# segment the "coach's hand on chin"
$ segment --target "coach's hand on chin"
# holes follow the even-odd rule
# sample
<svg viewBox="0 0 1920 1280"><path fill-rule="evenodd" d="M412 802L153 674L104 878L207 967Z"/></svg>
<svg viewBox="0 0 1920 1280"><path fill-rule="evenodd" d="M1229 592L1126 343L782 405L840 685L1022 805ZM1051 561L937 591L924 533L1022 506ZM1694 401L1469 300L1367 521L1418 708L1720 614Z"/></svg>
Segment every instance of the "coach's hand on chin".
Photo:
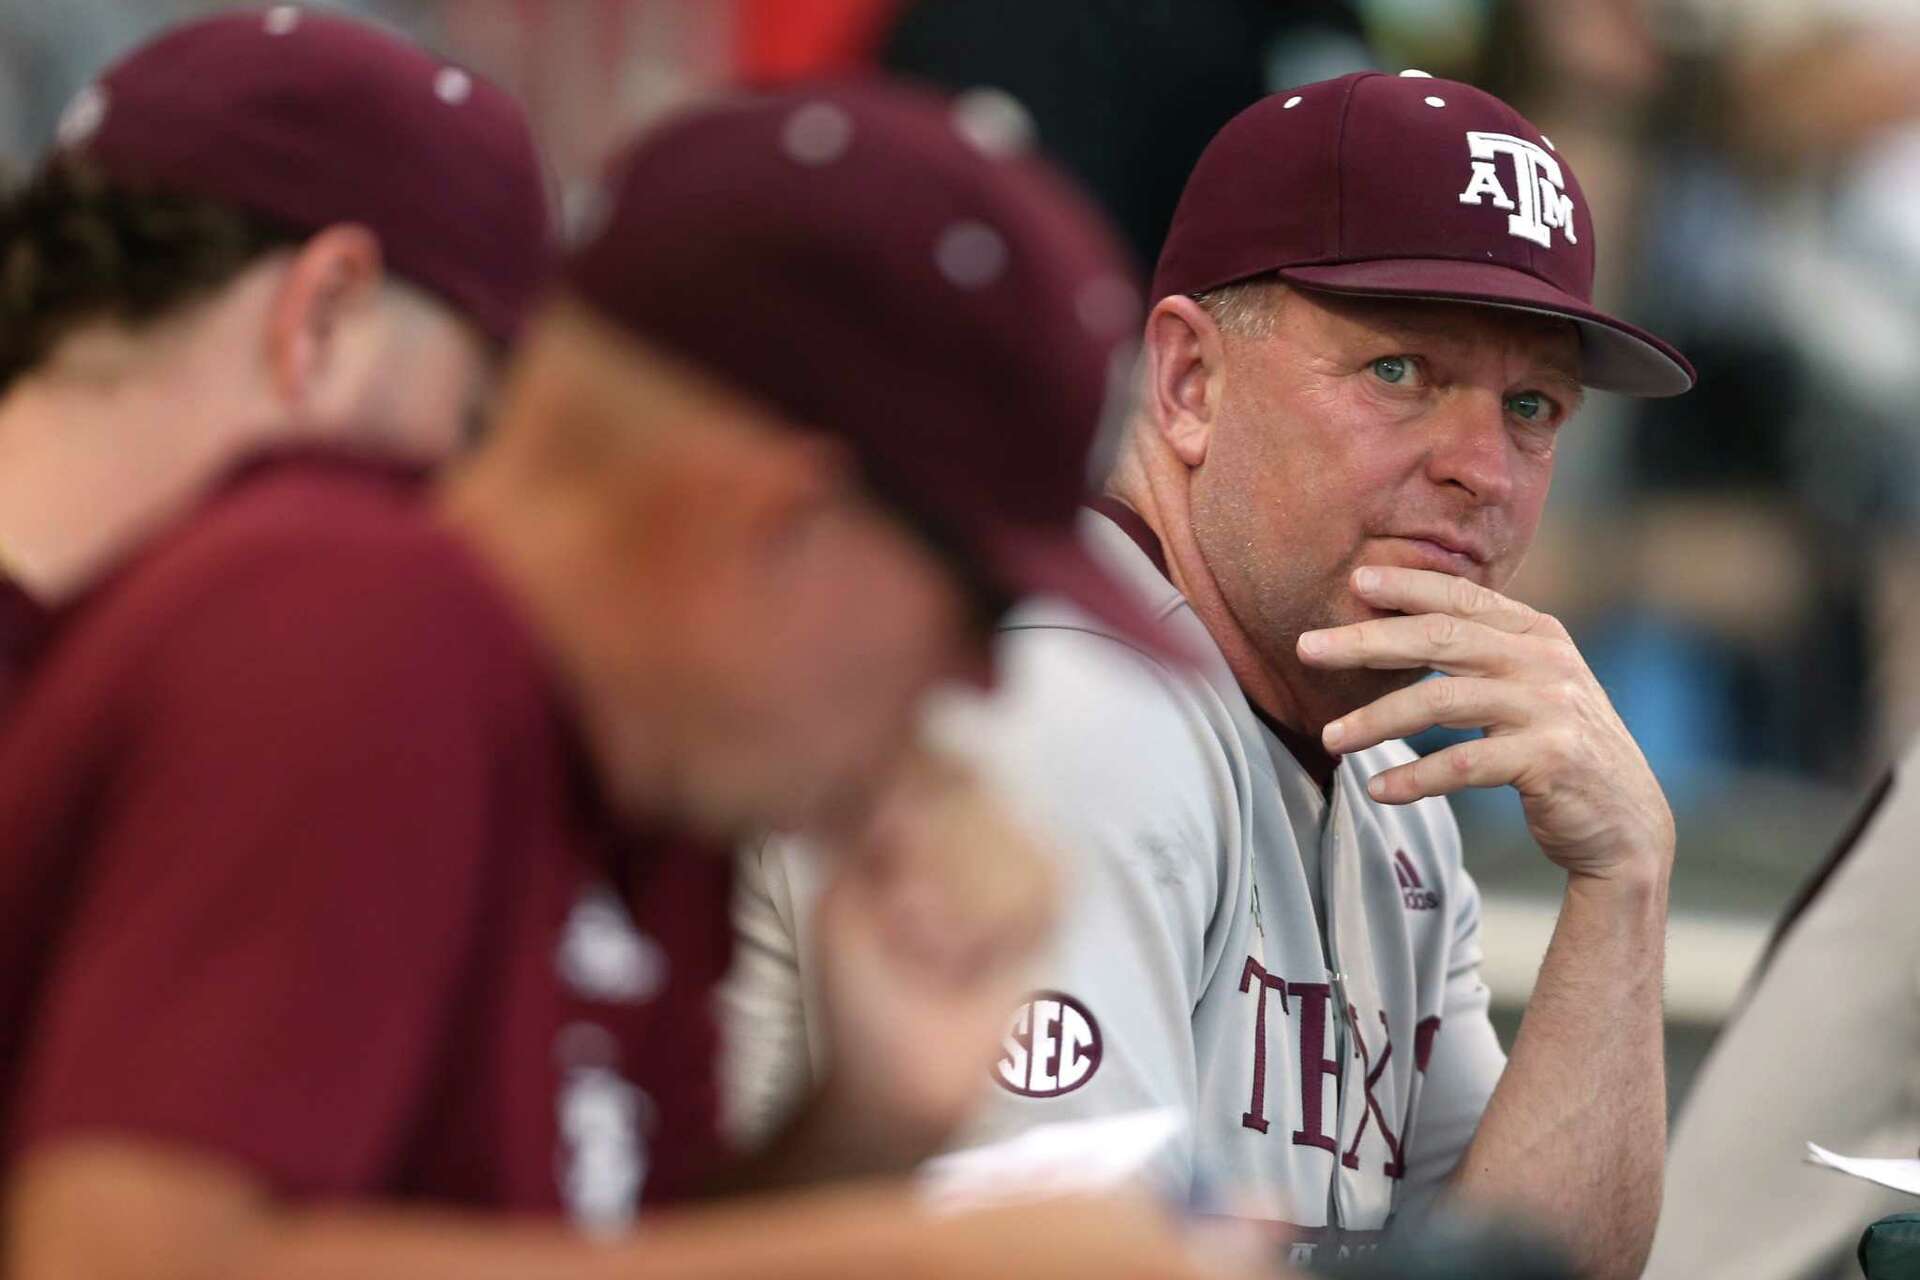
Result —
<svg viewBox="0 0 1920 1280"><path fill-rule="evenodd" d="M1439 676L1396 690L1326 725L1321 739L1330 752L1349 753L1436 727L1485 730L1485 738L1457 744L1378 775L1369 782L1370 795L1391 804L1482 787L1513 786L1522 798L1531 834L1548 857L1573 877L1663 885L1674 853L1674 826L1666 800L1639 749L1562 625L1555 618L1462 577L1399 567L1362 567L1351 576L1355 595L1391 616L1301 635L1298 652L1305 665L1326 669L1434 670Z"/></svg>
<svg viewBox="0 0 1920 1280"><path fill-rule="evenodd" d="M1300 635L1301 662L1317 669L1433 670L1438 676L1397 689L1326 724L1321 740L1330 751L1351 752L1437 726L1485 730L1485 735L1373 776L1368 790L1379 801L1402 804L1476 787L1512 786L1522 798L1530 833L1548 858L1569 873L1566 897L1508 1066L1453 1180L1458 1195L1561 1228L1593 1274L1637 1275L1646 1243L1604 1239L1606 1222L1651 1223L1659 1205L1664 1099L1660 997L1668 882L1676 845L1672 814L1647 762L1559 621L1465 578L1425 570L1374 566L1354 571L1350 587L1362 601L1392 615Z"/></svg>

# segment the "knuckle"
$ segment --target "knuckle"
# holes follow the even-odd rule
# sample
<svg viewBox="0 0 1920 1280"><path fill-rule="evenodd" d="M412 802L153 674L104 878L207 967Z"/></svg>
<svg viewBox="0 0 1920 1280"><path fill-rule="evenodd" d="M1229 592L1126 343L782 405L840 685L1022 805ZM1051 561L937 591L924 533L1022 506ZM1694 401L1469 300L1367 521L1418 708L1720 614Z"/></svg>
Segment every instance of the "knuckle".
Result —
<svg viewBox="0 0 1920 1280"><path fill-rule="evenodd" d="M1539 635L1550 639L1565 641L1570 640L1570 634L1562 622L1555 615L1527 606L1521 605L1527 612L1528 622L1526 630L1531 634Z"/></svg>
<svg viewBox="0 0 1920 1280"><path fill-rule="evenodd" d="M1452 773L1461 778L1471 777L1482 750L1480 744L1470 742L1458 745L1446 753L1447 760Z"/></svg>
<svg viewBox="0 0 1920 1280"><path fill-rule="evenodd" d="M1459 628L1459 622L1449 614L1435 614L1428 617L1425 627L1426 640L1435 647L1442 649L1451 647L1457 639Z"/></svg>
<svg viewBox="0 0 1920 1280"><path fill-rule="evenodd" d="M1578 706L1581 701L1584 690L1579 682L1571 678L1562 678L1551 683L1547 689L1547 696L1552 703L1562 708L1572 708Z"/></svg>
<svg viewBox="0 0 1920 1280"><path fill-rule="evenodd" d="M1569 764L1577 756L1579 744L1579 734L1570 727L1562 727L1551 731L1545 735L1542 754L1552 763L1563 766Z"/></svg>
<svg viewBox="0 0 1920 1280"><path fill-rule="evenodd" d="M1483 607L1486 594L1479 585L1464 577L1454 577L1448 582L1448 599L1450 606L1456 610L1469 613L1477 611Z"/></svg>
<svg viewBox="0 0 1920 1280"><path fill-rule="evenodd" d="M1425 685L1428 708L1431 712L1445 714L1454 710L1459 700L1458 682L1450 678L1440 678L1426 681Z"/></svg>

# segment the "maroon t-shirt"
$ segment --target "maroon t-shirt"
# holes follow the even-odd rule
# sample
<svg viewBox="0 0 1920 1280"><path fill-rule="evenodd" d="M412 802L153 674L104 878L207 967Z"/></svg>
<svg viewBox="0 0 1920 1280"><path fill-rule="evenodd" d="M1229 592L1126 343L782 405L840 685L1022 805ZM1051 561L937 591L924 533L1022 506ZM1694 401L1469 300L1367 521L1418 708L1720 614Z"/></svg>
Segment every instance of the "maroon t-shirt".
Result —
<svg viewBox="0 0 1920 1280"><path fill-rule="evenodd" d="M509 604L460 542L428 517L411 474L354 460L305 457L256 466L102 588L66 623L0 732L0 1076L9 1161L25 1147L84 1132L115 1131L237 1159L278 1192L298 1199L384 1197L571 1214L587 1224L619 1225L637 1204L685 1193L716 1154L716 1029L710 992L729 962L728 860L687 840L622 835L600 805L548 670Z"/></svg>

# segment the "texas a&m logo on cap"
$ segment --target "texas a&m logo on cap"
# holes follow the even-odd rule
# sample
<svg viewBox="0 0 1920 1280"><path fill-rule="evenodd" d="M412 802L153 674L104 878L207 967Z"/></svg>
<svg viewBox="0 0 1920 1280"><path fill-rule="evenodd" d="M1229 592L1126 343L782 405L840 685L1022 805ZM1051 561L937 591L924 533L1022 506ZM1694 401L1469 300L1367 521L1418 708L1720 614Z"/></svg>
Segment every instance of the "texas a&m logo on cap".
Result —
<svg viewBox="0 0 1920 1280"><path fill-rule="evenodd" d="M1550 249L1553 245L1552 232L1561 229L1569 243L1577 243L1572 196L1566 194L1564 174L1557 158L1545 147L1523 138L1503 133L1471 131L1466 134L1471 160L1471 177L1458 198L1461 204L1480 205L1489 201L1494 207L1510 211L1508 226L1509 233ZM1503 184L1498 161L1502 156L1511 159L1512 192Z"/></svg>
<svg viewBox="0 0 1920 1280"><path fill-rule="evenodd" d="M1016 1011L1003 1042L1003 1054L995 1066L995 1080L1008 1091L1025 1097L1046 1098L1067 1094L1085 1085L1097 1071L1103 1052L1101 1032L1091 1011L1074 997L1058 991L1038 991Z"/></svg>

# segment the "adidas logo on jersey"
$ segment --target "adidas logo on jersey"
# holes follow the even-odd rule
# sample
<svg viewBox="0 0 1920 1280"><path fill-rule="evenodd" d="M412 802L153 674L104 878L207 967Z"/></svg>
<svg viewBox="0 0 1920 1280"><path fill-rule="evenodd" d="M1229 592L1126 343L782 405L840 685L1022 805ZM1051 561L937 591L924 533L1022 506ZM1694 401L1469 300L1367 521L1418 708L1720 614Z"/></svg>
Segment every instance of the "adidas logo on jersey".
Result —
<svg viewBox="0 0 1920 1280"><path fill-rule="evenodd" d="M1407 854L1402 850L1396 850L1394 856L1395 874L1402 892L1403 904L1408 911L1434 910L1439 906L1440 898L1436 891L1425 888L1417 869Z"/></svg>

